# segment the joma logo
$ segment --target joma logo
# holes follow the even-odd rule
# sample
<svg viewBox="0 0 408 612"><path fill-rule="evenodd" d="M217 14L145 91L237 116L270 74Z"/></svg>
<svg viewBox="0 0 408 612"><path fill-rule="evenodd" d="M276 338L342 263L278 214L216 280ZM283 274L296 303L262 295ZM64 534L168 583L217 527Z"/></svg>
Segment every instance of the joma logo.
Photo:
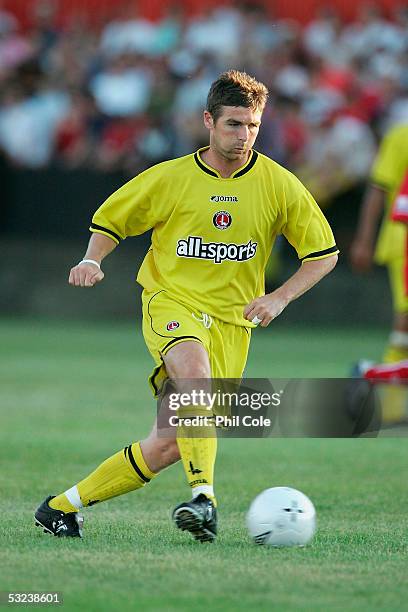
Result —
<svg viewBox="0 0 408 612"><path fill-rule="evenodd" d="M216 195L214 195L210 197L210 201L218 203L219 202L238 202L238 197L234 196Z"/></svg>

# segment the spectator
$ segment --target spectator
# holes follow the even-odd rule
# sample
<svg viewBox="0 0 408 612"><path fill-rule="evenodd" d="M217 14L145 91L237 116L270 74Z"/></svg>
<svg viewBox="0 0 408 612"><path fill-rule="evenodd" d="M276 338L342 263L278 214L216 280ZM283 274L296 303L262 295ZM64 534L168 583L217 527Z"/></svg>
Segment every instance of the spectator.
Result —
<svg viewBox="0 0 408 612"><path fill-rule="evenodd" d="M94 166L94 151L98 149L98 141L100 140L104 122L96 107L94 99L87 91L83 92L79 90L75 90L71 92L71 104L68 111L57 127L55 140L56 158L59 164L71 169L83 166Z"/></svg>
<svg viewBox="0 0 408 612"><path fill-rule="evenodd" d="M130 2L122 6L117 19L107 24L102 33L101 38L101 51L108 57L114 57L132 53L149 55L154 53L156 32L156 26L138 13L137 4Z"/></svg>
<svg viewBox="0 0 408 612"><path fill-rule="evenodd" d="M403 34L400 28L384 19L379 5L374 3L368 3L362 5L359 11L359 16L358 20L345 28L341 37L341 43L344 49L348 50L349 57L369 57L374 53L380 50L396 54L403 52L404 48L404 39Z"/></svg>
<svg viewBox="0 0 408 612"><path fill-rule="evenodd" d="M328 6L319 9L310 24L303 28L292 22L274 20L261 5L250 2L204 9L200 15L188 18L178 6L165 8L161 19L154 23L139 12L133 1L119 4L115 14L98 33L78 19L64 24L57 20L56 5L52 0L39 0L34 6L34 25L21 35L16 18L2 9L0 1L0 147L12 162L34 168L56 162L70 168L83 165L105 169L123 169L131 174L168 156L181 155L200 146L206 134L196 112L202 110L208 85L220 71L232 66L255 73L271 90L270 104L265 113L258 147L291 169L297 170L321 202L359 182L371 158L373 142L393 123L408 118L408 11L403 7L394 10L392 19L386 19L375 4L363 5L353 23L343 24L337 12Z"/></svg>
<svg viewBox="0 0 408 612"><path fill-rule="evenodd" d="M17 20L7 12L0 9L0 81L8 77L12 70L17 69L20 64L26 61L34 55L34 47L30 40L18 32L19 26Z"/></svg>
<svg viewBox="0 0 408 612"><path fill-rule="evenodd" d="M152 84L151 72L142 58L129 55L117 55L109 60L104 69L93 77L90 84L90 88L95 98L98 107L101 112L109 116L124 117L143 114L149 103Z"/></svg>
<svg viewBox="0 0 408 612"><path fill-rule="evenodd" d="M241 18L239 11L233 7L229 8L225 8L211 9L197 19L191 21L186 30L183 39L183 46L192 51L196 55L212 55L218 57L222 61L231 60L237 56L240 45L240 40Z"/></svg>
<svg viewBox="0 0 408 612"><path fill-rule="evenodd" d="M328 5L318 8L316 18L309 23L305 29L303 35L303 41L305 48L310 55L323 58L333 58L334 52L337 51L339 34L342 28L342 23L336 9Z"/></svg>
<svg viewBox="0 0 408 612"><path fill-rule="evenodd" d="M34 168L42 167L51 162L58 125L69 109L69 96L64 92L51 88L41 86L41 74L36 64L20 66L20 85L11 85L5 97L0 113L0 145L11 161L16 164Z"/></svg>

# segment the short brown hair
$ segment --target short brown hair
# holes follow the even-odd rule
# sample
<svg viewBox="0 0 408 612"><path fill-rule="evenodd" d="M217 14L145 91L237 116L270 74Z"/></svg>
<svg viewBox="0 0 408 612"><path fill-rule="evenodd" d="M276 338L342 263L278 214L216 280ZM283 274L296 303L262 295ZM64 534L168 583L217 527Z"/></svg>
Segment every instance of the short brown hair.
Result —
<svg viewBox="0 0 408 612"><path fill-rule="evenodd" d="M212 83L207 99L207 109L215 123L221 114L221 106L240 106L258 110L263 110L267 100L268 94L268 90L265 85L246 73L235 70L230 70L221 74L216 81Z"/></svg>

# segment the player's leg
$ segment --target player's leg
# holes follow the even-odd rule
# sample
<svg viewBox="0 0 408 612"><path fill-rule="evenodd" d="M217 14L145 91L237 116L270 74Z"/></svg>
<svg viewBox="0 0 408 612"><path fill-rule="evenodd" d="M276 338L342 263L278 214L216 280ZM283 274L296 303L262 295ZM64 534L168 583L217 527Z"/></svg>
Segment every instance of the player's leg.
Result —
<svg viewBox="0 0 408 612"><path fill-rule="evenodd" d="M393 363L408 359L408 313L396 312L394 315L394 322L392 331L390 335L389 342L386 348L383 359L385 363Z"/></svg>
<svg viewBox="0 0 408 612"><path fill-rule="evenodd" d="M60 535L69 535L80 536L80 531L77 522L79 509L144 487L158 472L179 459L178 445L175 439L161 438L157 436L157 429L155 425L150 435L144 440L132 444L108 458L84 479L55 497L49 496L38 509L35 516L38 523L50 532ZM157 383L166 376L161 357L161 352L168 342L173 343L175 337L168 320L170 312L182 322L177 324L183 338L187 335L197 336L200 331L198 322L191 316L191 312L184 307L173 303L161 291L144 298L144 335L149 349L158 364L153 376ZM184 318L192 328L185 331L182 323ZM152 323L153 317L160 329L156 331ZM195 338L199 344L199 338Z"/></svg>
<svg viewBox="0 0 408 612"><path fill-rule="evenodd" d="M93 505L123 494L142 488L154 478L158 472L179 460L179 454L176 440L157 438L156 422L151 433L146 440L131 444L107 459L85 478L64 492L54 497L50 496L38 508L35 515L36 522L50 533L60 536L81 537L81 532L80 518L78 512L81 508ZM144 451L148 454L150 460L146 461ZM141 449L146 442L146 451Z"/></svg>
<svg viewBox="0 0 408 612"><path fill-rule="evenodd" d="M383 363L394 363L408 359L408 297L406 293L404 273L405 262L404 258L398 258L389 264L388 269L393 301L394 315L393 327L389 339L383 358ZM386 423L394 423L400 421L405 417L406 409L406 387L390 386L385 389L383 396L383 421Z"/></svg>
<svg viewBox="0 0 408 612"><path fill-rule="evenodd" d="M184 405L178 412L180 423L177 429L177 442L185 473L192 492L192 501L183 502L176 507L173 513L173 519L179 528L190 531L198 541L214 541L217 530L216 501L214 493L214 470L217 447L216 431L212 419L212 414L205 405L198 405L194 401L189 405ZM167 374L176 383L176 393L192 397L192 391L211 391L211 372L209 356L207 351L202 344L186 341L175 346L165 354L163 358ZM196 417L202 417L204 425L189 425L187 420Z"/></svg>
<svg viewBox="0 0 408 612"><path fill-rule="evenodd" d="M202 389L206 384L209 391L215 392L213 379L237 379L241 379L247 358L251 334L249 330L213 319L209 329L211 336L211 351L208 352L198 345L190 350L173 351L169 360L164 356L167 371L172 378L180 377L193 379L204 378L203 383L199 385ZM205 496L215 500L212 496L214 492L213 488L214 468L216 453L216 431L213 425L211 430L206 424L205 429L206 435L197 440L197 431L179 437L179 445L185 471L194 496L193 501L180 504L175 510L173 515L179 527L190 530L196 538L202 541L213 541L216 531L216 511L207 500ZM220 407L213 407L213 411L217 412ZM213 378L207 378L211 372ZM221 388L224 383L220 380Z"/></svg>
<svg viewBox="0 0 408 612"><path fill-rule="evenodd" d="M399 257L388 264L388 272L393 302L394 318L393 327L383 359L385 363L391 363L403 360L408 358L408 297L405 284L405 258Z"/></svg>
<svg viewBox="0 0 408 612"><path fill-rule="evenodd" d="M163 436L158 433L157 418L148 437L141 441L140 446L146 462L150 467L153 472L157 473L180 460L180 455L175 432L174 433L174 438L169 435Z"/></svg>
<svg viewBox="0 0 408 612"><path fill-rule="evenodd" d="M193 497L197 497L202 492L216 504L214 493L214 468L217 444L215 429L210 420L208 427L186 426L182 425L178 427L177 440L181 458L188 482L192 490ZM201 389L209 391L210 387L211 371L209 357L207 352L203 345L193 342L184 342L172 348L163 358L169 379L179 380L178 392L189 394L191 390L191 385L203 381L198 385ZM210 417L211 415L205 406L185 406L178 411L181 417L188 418L196 416Z"/></svg>
<svg viewBox="0 0 408 612"><path fill-rule="evenodd" d="M155 368L149 380L154 395L158 398L168 379L174 379L179 391L189 391L187 381L201 379L204 385L211 383L211 371L209 357L211 342L210 333L208 328L209 318L189 307L176 301L165 291L149 293L144 291L142 295L143 309L143 333L146 344L156 364ZM214 433L201 436L197 427L192 432L184 424L172 428L172 435L177 434L180 453L187 478L193 493L193 501L183 504L189 508L185 512L195 514L196 521L201 524L186 527L200 540L200 531L207 518L214 523L216 514L213 484L214 465L216 452L216 439ZM150 440L142 444L147 462L155 459L148 453L155 453L155 440ZM183 406L183 417L194 416L201 408L196 406ZM209 537L214 538L215 524ZM177 516L176 524L182 528ZM182 511L178 507L176 516ZM159 437L163 437L162 431Z"/></svg>

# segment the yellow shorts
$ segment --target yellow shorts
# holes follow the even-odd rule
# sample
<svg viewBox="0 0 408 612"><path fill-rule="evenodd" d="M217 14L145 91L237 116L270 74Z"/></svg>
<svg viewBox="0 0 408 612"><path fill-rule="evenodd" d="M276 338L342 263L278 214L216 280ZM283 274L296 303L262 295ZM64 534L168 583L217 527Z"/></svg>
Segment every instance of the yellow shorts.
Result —
<svg viewBox="0 0 408 612"><path fill-rule="evenodd" d="M233 325L211 317L173 299L164 289L154 293L142 292L143 317L143 333L146 344L156 364L149 381L154 396L157 397L167 376L162 357L174 346L184 341L194 341L202 344L208 353L211 367L211 374L213 378L226 378L241 379L247 359L251 334L250 328Z"/></svg>
<svg viewBox="0 0 408 612"><path fill-rule="evenodd" d="M402 314L408 314L408 295L406 295L405 282L405 257L398 257L389 262L387 265L392 296L394 312Z"/></svg>

